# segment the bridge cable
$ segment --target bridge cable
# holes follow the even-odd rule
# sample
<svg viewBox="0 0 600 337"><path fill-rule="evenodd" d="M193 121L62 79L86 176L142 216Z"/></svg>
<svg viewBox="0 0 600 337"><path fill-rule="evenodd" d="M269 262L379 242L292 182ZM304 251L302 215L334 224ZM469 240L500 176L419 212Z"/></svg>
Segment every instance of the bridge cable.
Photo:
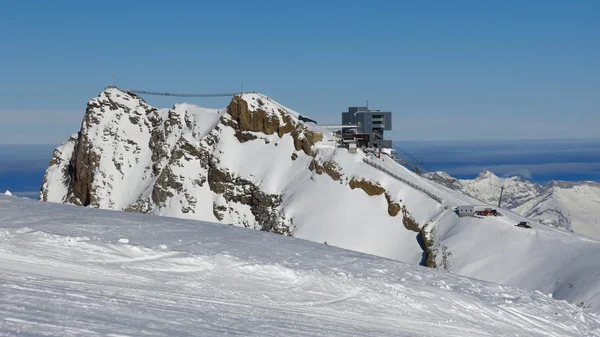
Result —
<svg viewBox="0 0 600 337"><path fill-rule="evenodd" d="M214 93L204 94L184 93L180 93L158 92L148 91L144 90L128 89L127 91L137 94L146 95L162 96L179 97L231 97L242 93Z"/></svg>

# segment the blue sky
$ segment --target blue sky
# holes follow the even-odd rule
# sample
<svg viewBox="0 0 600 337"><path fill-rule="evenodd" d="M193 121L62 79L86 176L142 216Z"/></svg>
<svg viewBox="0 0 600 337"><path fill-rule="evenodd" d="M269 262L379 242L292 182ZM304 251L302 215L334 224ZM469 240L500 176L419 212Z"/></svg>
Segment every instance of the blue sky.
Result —
<svg viewBox="0 0 600 337"><path fill-rule="evenodd" d="M223 92L238 91L243 77L245 89L259 91L324 123L338 122L340 112L348 106L368 103L373 108L393 111L394 129L388 136L395 140L516 139L529 138L591 138L600 136L600 24L598 20L600 1L386 1L280 0L266 1L31 1L23 0L3 3L0 19L0 143L61 143L78 130L87 101L108 85L159 91L190 92ZM201 106L224 107L228 99L187 99ZM150 97L147 102L163 107L170 107L176 100Z"/></svg>

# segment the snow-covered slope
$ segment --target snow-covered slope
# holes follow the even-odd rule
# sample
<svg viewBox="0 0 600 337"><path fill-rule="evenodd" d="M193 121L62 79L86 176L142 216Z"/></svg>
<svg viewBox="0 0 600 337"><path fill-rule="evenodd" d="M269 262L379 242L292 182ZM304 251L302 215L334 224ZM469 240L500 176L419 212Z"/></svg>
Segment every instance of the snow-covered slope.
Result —
<svg viewBox="0 0 600 337"><path fill-rule="evenodd" d="M246 94L234 97L227 108L220 110L199 108L189 104L179 104L170 109L151 108L138 96L110 87L88 104L81 131L55 151L45 177L40 195L41 200L223 223L269 231L410 263L426 265L485 280L539 291L600 311L600 242L532 222L532 230L514 227L524 217L501 208L502 217L474 218L457 216L453 207L482 203L472 197L415 174L384 155L379 159L359 151L354 154L335 146L331 134L315 125L302 122L299 114L261 94Z"/></svg>
<svg viewBox="0 0 600 337"><path fill-rule="evenodd" d="M485 169L476 179L462 180L456 179L443 172L428 173L425 176L440 183L486 202L498 205L501 185L505 187L502 198L502 205L515 211L524 216L535 219L547 225L555 227L562 228L600 240L600 184L593 182L572 182L552 181L545 185L536 184L518 177L500 178Z"/></svg>
<svg viewBox="0 0 600 337"><path fill-rule="evenodd" d="M219 336L223 335L270 336L600 336L600 316L543 294L475 280L447 273L274 234L194 221L52 204L0 195L0 335L89 336Z"/></svg>
<svg viewBox="0 0 600 337"><path fill-rule="evenodd" d="M422 253L415 239L417 233L406 229L412 219L421 224L439 211L441 205L363 162L364 154L353 154L334 146L332 135L313 124L305 124L299 118L299 114L260 94L246 94L235 97L227 108L220 110L203 109L189 104L178 104L170 109L158 109L148 106L139 96L109 87L89 102L81 130L55 151L44 179L40 196L41 200L225 223L276 232L415 263L420 262Z"/></svg>

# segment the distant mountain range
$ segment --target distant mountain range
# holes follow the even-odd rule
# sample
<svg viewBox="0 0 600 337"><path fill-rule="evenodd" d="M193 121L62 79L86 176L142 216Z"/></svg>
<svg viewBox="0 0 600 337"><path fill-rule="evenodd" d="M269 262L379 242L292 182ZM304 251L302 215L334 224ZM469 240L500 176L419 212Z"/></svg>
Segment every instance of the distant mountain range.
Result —
<svg viewBox="0 0 600 337"><path fill-rule="evenodd" d="M441 184L487 203L497 205L500 197L501 186L504 186L501 206L509 208L524 216L535 219L546 225L564 229L596 239L600 239L600 184L595 182L575 182L553 181L542 185L517 177L501 178L488 170L484 170L474 179L457 179L444 172L432 172L424 174L424 176Z"/></svg>

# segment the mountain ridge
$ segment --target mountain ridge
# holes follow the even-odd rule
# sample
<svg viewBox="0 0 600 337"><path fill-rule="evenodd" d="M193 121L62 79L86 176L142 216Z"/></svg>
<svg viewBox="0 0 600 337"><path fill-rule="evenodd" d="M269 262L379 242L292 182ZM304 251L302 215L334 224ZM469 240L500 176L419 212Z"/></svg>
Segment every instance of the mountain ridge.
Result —
<svg viewBox="0 0 600 337"><path fill-rule="evenodd" d="M520 214L540 221L546 225L582 234L600 240L600 183L589 181L574 182L557 180L553 180L541 185L517 176L501 178L488 170L483 170L475 179L457 179L444 172L433 172L425 173L424 177L440 183L448 187L466 194L487 203L497 205L501 191L500 187L504 186L502 205L516 211Z"/></svg>
<svg viewBox="0 0 600 337"><path fill-rule="evenodd" d="M187 104L177 104L167 110L148 106L139 96L114 88L108 88L89 101L80 132L73 135L54 152L40 192L40 200L177 217L232 224L290 235L298 235L318 241L344 246L361 247L358 238L339 239L327 228L321 229L312 211L334 201L371 205L376 217L386 223L382 226L395 233L406 231L403 227L395 228L395 223L411 217L410 208L416 207L421 196L417 191L408 193L420 196L400 209L400 196L388 193L371 177L363 175L365 168L360 155L356 156L335 146L333 136L299 119L301 115L263 95L254 93L235 96L225 109L206 109ZM351 224L373 216L355 209L345 211ZM376 251L385 256L396 255L391 241ZM411 247L403 251L416 261L421 253ZM308 190L314 200L301 200L301 190ZM424 214L415 214L422 223L434 210L426 210ZM407 240L414 240L414 234L403 234ZM301 219L304 225L299 228L293 222ZM365 169L371 175L380 173ZM347 172L339 166L344 162Z"/></svg>
<svg viewBox="0 0 600 337"><path fill-rule="evenodd" d="M90 101L80 130L55 150L46 172L39 200L226 224L276 233L414 264L420 264L487 281L537 290L595 310L600 309L600 286L595 281L594 267L600 268L600 243L565 231L545 226L535 221L529 231L514 226L517 222L530 220L506 208L500 208L501 217L459 217L453 209L457 206L482 203L474 198L416 174L397 163L385 154L379 157L361 149L354 153L338 145L335 135L313 123L304 122L298 113L261 94L253 93L238 95L224 109L206 109L186 103L175 104L171 109L159 109L146 105L139 97L112 87Z"/></svg>

